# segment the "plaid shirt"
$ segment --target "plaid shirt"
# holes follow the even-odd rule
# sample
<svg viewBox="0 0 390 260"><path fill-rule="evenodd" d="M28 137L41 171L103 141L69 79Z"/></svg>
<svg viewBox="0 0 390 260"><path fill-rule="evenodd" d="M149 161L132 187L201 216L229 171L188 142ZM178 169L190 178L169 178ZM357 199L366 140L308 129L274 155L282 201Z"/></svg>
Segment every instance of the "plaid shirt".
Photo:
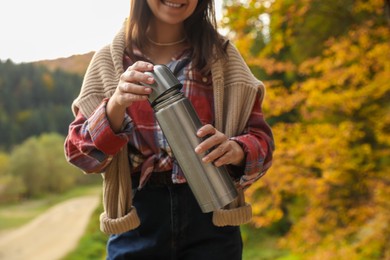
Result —
<svg viewBox="0 0 390 260"><path fill-rule="evenodd" d="M126 143L129 148L129 160L132 172L141 171L141 187L143 186L152 172L172 171L172 183L182 183L187 182L178 164L173 158L172 152L157 122L152 109L148 101L135 102L127 108L121 133L114 133L111 128L105 110L108 99L104 99L91 116L87 118L79 112L69 128L69 133L65 142L65 151L68 161L88 173L103 172L113 157ZM246 188L263 175L271 165L273 146L273 140L271 130L264 120L258 98L255 103L244 133L239 136L230 138L240 144L245 154L245 167L228 166L231 175L237 179L242 187ZM189 64L176 76L183 85L182 91L192 104L203 124L213 124L214 120L213 109L213 91L211 75L204 76L197 69L191 69ZM188 57L188 52L184 52L167 65L174 71L173 66L179 61ZM125 54L124 59L124 68L131 66L132 62Z"/></svg>

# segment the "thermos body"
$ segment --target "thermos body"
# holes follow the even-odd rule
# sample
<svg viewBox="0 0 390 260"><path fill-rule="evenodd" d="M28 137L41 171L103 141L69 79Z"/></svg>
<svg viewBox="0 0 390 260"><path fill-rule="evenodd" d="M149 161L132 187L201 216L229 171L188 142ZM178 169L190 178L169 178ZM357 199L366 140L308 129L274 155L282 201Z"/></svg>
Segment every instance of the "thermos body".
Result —
<svg viewBox="0 0 390 260"><path fill-rule="evenodd" d="M155 114L161 128L182 170L191 189L203 212L210 212L223 207L231 202L237 196L237 192L233 184L225 167L216 167L211 163L203 163L202 158L204 154L199 155L194 152L195 148L202 140L196 136L196 132L202 125L192 105L187 98L182 97L165 107L158 110Z"/></svg>
<svg viewBox="0 0 390 260"><path fill-rule="evenodd" d="M155 92L161 92L161 96L156 93L149 100L154 110L156 118L170 146L177 161L180 166L193 193L201 209L204 213L213 211L222 208L234 200L237 196L237 191L225 167L217 167L211 163L205 163L201 161L205 154L196 154L194 150L196 146L202 142L201 138L197 137L196 133L202 124L194 108L189 100L180 91L181 84L173 75L169 68L163 65L157 65L153 72L147 72L155 78L155 85L149 85ZM160 86L169 82L170 86ZM177 91L172 91L173 87ZM162 77L165 79L158 79Z"/></svg>

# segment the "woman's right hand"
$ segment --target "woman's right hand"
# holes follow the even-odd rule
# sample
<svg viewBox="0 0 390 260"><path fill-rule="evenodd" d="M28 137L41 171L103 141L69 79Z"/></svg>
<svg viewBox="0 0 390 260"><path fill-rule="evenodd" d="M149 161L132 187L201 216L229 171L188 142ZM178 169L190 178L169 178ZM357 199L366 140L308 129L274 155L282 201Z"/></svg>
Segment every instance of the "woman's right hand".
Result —
<svg viewBox="0 0 390 260"><path fill-rule="evenodd" d="M113 95L110 99L114 104L113 105L121 107L125 109L134 102L146 100L148 96L152 91L152 89L138 84L141 83L151 84L154 82L154 78L144 73L144 72L153 70L153 64L147 62L139 61L131 66L121 75L120 80L116 89Z"/></svg>
<svg viewBox="0 0 390 260"><path fill-rule="evenodd" d="M129 106L134 102L147 100L148 96L152 91L151 88L140 85L140 83L151 84L154 82L154 78L144 73L144 72L153 70L153 64L146 62L138 61L131 66L120 76L120 80L116 89L113 95L110 99L107 104L106 112L112 128L115 132L119 131L121 127L123 122L126 109Z"/></svg>

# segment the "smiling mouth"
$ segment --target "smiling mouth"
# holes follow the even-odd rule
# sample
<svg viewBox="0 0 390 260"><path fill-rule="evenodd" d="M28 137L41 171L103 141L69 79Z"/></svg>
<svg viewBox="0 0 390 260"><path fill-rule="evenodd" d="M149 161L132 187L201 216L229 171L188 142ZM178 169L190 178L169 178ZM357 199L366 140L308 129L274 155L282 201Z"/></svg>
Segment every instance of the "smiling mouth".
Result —
<svg viewBox="0 0 390 260"><path fill-rule="evenodd" d="M176 8L182 8L180 7L184 6L184 4L176 3L170 1L162 0L162 3L167 6L169 7Z"/></svg>

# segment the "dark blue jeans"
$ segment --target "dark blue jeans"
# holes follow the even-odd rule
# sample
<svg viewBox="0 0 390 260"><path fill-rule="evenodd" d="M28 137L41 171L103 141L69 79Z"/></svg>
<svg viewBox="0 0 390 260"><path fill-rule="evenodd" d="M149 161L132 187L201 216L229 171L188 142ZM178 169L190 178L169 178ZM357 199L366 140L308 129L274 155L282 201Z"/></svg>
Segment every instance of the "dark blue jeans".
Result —
<svg viewBox="0 0 390 260"><path fill-rule="evenodd" d="M135 192L133 204L136 208L142 224L137 229L118 235L112 235L109 239L107 246L107 259L143 259L152 260L156 259L217 260L234 260L242 259L242 241L239 227L217 227L212 224L212 213L202 213L188 185L186 184L179 184L164 186L154 187L146 186L141 190Z"/></svg>

